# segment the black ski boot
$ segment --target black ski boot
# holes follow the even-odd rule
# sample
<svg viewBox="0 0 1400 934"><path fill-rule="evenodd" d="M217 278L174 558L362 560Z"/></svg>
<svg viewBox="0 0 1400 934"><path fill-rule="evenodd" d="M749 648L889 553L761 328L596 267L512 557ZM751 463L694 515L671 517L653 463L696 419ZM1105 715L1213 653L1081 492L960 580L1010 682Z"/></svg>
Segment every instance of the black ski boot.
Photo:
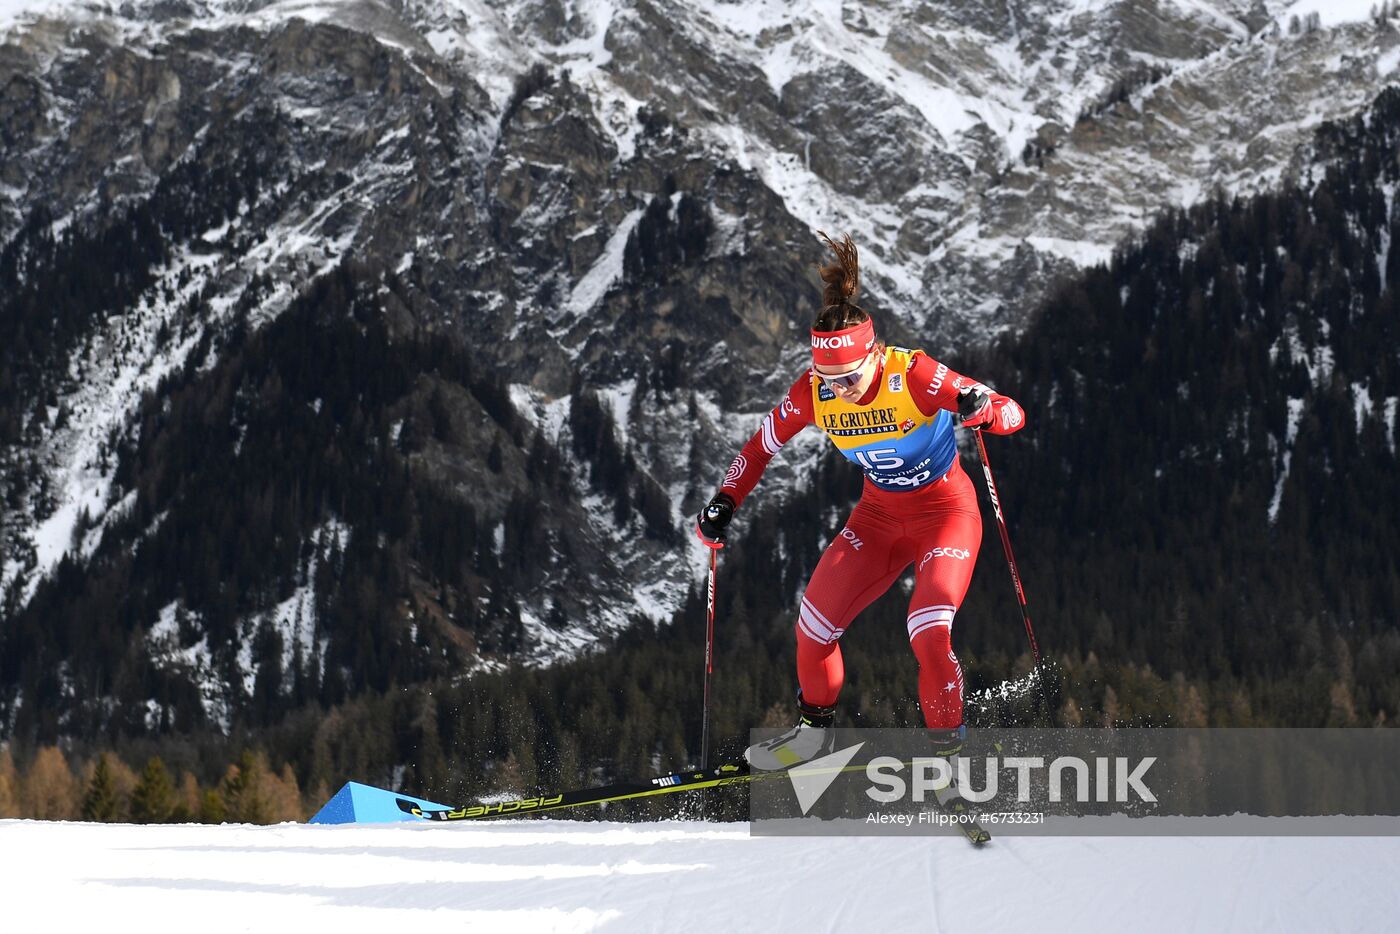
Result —
<svg viewBox="0 0 1400 934"><path fill-rule="evenodd" d="M966 738L966 727L965 723L954 729L932 729L928 730L932 753L936 756L948 758L955 757L963 748Z"/></svg>
<svg viewBox="0 0 1400 934"><path fill-rule="evenodd" d="M959 755L963 748L966 740L966 728L965 724L953 729L928 729L928 736L930 751L933 755L945 759L951 771L951 778L948 784L934 789L939 804L946 808L961 804L961 797L957 787L957 771Z"/></svg>
<svg viewBox="0 0 1400 934"><path fill-rule="evenodd" d="M745 757L753 770L768 771L784 770L833 752L834 736L833 727L835 706L820 707L806 703L798 692L799 721L794 728L770 740L750 746L745 752Z"/></svg>

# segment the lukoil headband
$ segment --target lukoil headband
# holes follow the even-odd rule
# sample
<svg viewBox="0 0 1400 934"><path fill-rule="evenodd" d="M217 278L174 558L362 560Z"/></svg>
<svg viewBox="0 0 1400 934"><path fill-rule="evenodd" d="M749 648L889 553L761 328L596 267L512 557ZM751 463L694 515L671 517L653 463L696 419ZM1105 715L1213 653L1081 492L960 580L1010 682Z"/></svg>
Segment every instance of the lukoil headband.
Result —
<svg viewBox="0 0 1400 934"><path fill-rule="evenodd" d="M854 365L864 360L876 343L873 321L868 319L856 325L837 331L818 331L814 329L810 332L814 364L826 367L849 365Z"/></svg>

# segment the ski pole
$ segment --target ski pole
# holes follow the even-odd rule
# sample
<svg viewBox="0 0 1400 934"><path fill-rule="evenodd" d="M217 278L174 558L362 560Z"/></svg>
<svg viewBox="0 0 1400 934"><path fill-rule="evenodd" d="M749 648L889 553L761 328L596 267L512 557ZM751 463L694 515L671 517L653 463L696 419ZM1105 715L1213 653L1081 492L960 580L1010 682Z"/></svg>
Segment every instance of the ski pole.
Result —
<svg viewBox="0 0 1400 934"><path fill-rule="evenodd" d="M707 626L705 656L705 670L702 709L702 741L699 767L703 769L708 767L708 737L710 710L711 683L713 667L716 571L717 559L717 549L711 548L709 558L709 568L707 592Z"/></svg>
<svg viewBox="0 0 1400 934"><path fill-rule="evenodd" d="M1014 587L1022 614L1024 626L1028 637L1035 664L1038 668L1042 660L1029 614L1027 602L1017 564L1014 556L1007 526L1002 512L996 487L989 463L984 440L980 431L974 431L977 440L982 467L986 483Z"/></svg>
<svg viewBox="0 0 1400 934"><path fill-rule="evenodd" d="M1029 614L1027 601L1004 517L987 455L986 447L981 431L974 431L977 441L982 468L1019 606L1032 653L1041 701L1051 726L1055 726L1055 717L1050 705L1042 659Z"/></svg>

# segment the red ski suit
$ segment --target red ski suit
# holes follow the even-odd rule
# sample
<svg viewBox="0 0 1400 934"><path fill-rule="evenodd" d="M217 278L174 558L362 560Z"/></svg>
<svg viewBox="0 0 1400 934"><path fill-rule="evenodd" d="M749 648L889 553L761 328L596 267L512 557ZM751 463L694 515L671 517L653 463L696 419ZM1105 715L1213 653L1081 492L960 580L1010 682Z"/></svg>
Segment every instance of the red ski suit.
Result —
<svg viewBox="0 0 1400 934"><path fill-rule="evenodd" d="M821 707L835 704L845 676L838 641L852 620L913 564L915 585L907 616L908 635L919 666L920 703L928 728L956 728L963 720L963 673L951 645L952 620L966 593L981 543L981 519L975 491L958 461L952 416L961 390L971 386L989 394L994 416L983 430L1007 435L1024 425L1024 413L1014 401L952 371L920 352L893 347L884 350L872 386L856 404L840 401L809 370L799 378L736 457L721 488L739 505L755 486L767 464L783 445L809 425L819 425L843 454L863 468L866 477L862 496L839 534L826 549L805 590L796 627L798 676L804 701Z"/></svg>

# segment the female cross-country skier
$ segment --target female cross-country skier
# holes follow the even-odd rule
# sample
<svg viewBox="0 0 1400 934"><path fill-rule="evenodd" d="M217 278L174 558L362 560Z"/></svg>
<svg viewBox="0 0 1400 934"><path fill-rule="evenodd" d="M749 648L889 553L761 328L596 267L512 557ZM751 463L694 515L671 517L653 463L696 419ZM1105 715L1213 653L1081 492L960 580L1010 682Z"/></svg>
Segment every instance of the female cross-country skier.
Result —
<svg viewBox="0 0 1400 934"><path fill-rule="evenodd" d="M951 626L969 585L981 541L982 524L974 487L959 464L952 413L959 413L963 427L1008 435L1024 426L1024 411L1011 399L953 371L921 351L889 346L877 340L871 316L854 302L859 286L858 251L848 235L839 244L820 234L836 258L819 270L824 284L824 304L811 330L812 366L798 378L730 465L719 491L697 517L697 535L710 548L723 548L726 528L774 455L802 429L815 424L865 475L862 496L841 531L827 547L807 585L796 623L799 722L793 730L746 750L754 769L782 769L829 752L835 705L845 677L839 640L856 615L884 592L913 563L916 581L907 616L908 635L919 666L920 708L939 752L955 754L963 738L963 674L951 645Z"/></svg>

